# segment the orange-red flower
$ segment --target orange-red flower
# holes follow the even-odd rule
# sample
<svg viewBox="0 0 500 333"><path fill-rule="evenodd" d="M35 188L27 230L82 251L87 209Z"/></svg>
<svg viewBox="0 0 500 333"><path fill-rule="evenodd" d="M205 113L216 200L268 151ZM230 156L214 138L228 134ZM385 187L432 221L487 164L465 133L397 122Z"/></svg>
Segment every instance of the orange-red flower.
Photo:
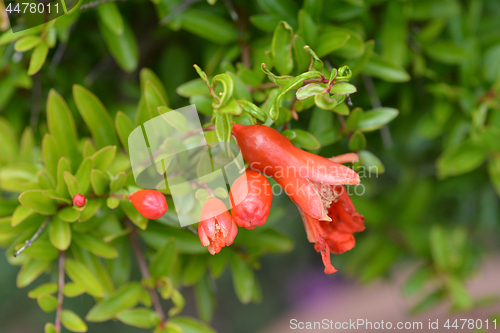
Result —
<svg viewBox="0 0 500 333"><path fill-rule="evenodd" d="M232 217L239 227L244 227L251 230L258 226L262 226L266 222L271 209L272 197L272 189L267 178L260 173L249 168L244 174L234 181L231 187L229 195L232 207L231 210Z"/></svg>
<svg viewBox="0 0 500 333"><path fill-rule="evenodd" d="M86 200L85 196L84 196L80 194L76 194L73 198L73 205L77 207L81 207L85 206Z"/></svg>
<svg viewBox="0 0 500 333"><path fill-rule="evenodd" d="M316 249L322 253L326 273L333 273L337 270L330 264L330 252L341 253L351 249L354 245L353 233L364 230L364 218L356 212L343 186L338 185L359 184L360 180L356 172L340 164L357 160L357 156L351 153L328 159L302 150L296 147L284 136L272 128L261 125L254 125L246 126L235 124L232 129L245 160L250 163L250 167L274 178L283 188L285 192L297 206L304 222L309 241L314 242Z"/></svg>
<svg viewBox="0 0 500 333"><path fill-rule="evenodd" d="M161 192L153 190L139 190L128 197L131 202L141 215L148 219L158 219L164 215L168 209L168 205L165 196Z"/></svg>
<svg viewBox="0 0 500 333"><path fill-rule="evenodd" d="M213 197L210 197L205 203L202 208L200 220L198 227L198 234L202 245L208 248L209 252L213 255L221 250L223 246L228 246L232 244L238 232L238 227L232 218L225 205L221 200Z"/></svg>

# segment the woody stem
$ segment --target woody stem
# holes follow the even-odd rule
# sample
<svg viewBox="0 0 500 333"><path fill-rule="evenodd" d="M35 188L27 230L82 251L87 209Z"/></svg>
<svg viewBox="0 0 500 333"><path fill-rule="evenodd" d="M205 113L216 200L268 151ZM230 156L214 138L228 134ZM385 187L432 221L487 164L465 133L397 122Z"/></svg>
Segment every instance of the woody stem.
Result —
<svg viewBox="0 0 500 333"><path fill-rule="evenodd" d="M137 260L143 279L147 279L151 276L146 262L140 247L137 237L137 229L134 228L129 234L129 235ZM163 326L166 320L166 318L161 305L158 295L154 289L147 287L150 294L155 311L159 316L161 320L161 326Z"/></svg>

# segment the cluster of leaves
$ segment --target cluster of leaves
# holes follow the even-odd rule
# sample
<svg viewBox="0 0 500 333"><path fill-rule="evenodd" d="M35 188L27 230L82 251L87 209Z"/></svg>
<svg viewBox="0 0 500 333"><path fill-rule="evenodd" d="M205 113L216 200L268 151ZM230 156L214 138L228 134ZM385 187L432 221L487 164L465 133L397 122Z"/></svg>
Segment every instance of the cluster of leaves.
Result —
<svg viewBox="0 0 500 333"><path fill-rule="evenodd" d="M231 123L273 125L299 147L328 157L349 150L359 153L360 163L355 165L361 176L366 195L352 198L359 212L366 217L367 231L358 238L356 249L336 258L340 271L367 282L386 274L404 258L422 263L404 287L404 294L420 296L414 311L423 311L448 300L453 310L468 310L492 299L473 299L464 284L477 271L481 255L494 247L499 226L498 199L500 192L500 70L499 3L495 0L415 0L411 1L355 0L280 0L184 2L180 0L153 0L150 7L108 2L74 10L45 26L0 35L1 54L0 109L9 120L0 120L0 181L1 245L8 246L7 257L12 264L31 266L22 269L24 286L44 271L57 272L55 261L67 244L67 262L86 267L103 294L92 294L82 282L73 280L74 288L94 296L100 305L122 293L141 294L126 308L107 310L110 317L155 325L157 312L134 308L139 301L147 308L151 304L147 290L155 288L174 301L173 316L182 306L180 287L194 285L201 318L208 322L214 310L213 278L219 277L229 262L236 292L242 302L259 301L260 289L252 268L258 268L262 253L290 251L292 242L272 228L283 212L273 207L268 224L251 232L240 230L234 245L211 258L193 233L178 226L172 209L159 221L144 221L122 196L136 190L128 161L128 135L135 127L164 112L187 104L187 98L206 118L206 141L231 141ZM102 69L91 67L106 57L105 45L118 66L128 73L136 70L148 47L139 48L135 36L155 14L160 27L141 37L145 45L159 43L158 35L168 41L164 51L148 60L163 80L144 68L139 80L109 75L90 80ZM52 91L47 101L47 125L35 123L19 135L27 123L27 105L24 90L35 84L40 77L54 86L80 111L74 122L62 97ZM130 280L130 238L136 231L146 245L152 278L143 278L141 286ZM38 230L48 215L50 222L33 245L16 258L11 255ZM92 84L115 118L115 125L98 99L81 86L75 86L72 97L67 87L72 83ZM71 207L70 197L77 189L88 193L87 207L81 212ZM209 329L176 315L168 321L187 331ZM53 307L54 284L34 295ZM159 275L155 271L160 255L174 262ZM365 170L385 171L384 180L366 179ZM76 51L66 63L57 58L65 48ZM101 245L88 248L77 241L84 236ZM26 191L20 204L10 193ZM100 31L92 31L94 11ZM428 295L419 294L428 285L435 289ZM193 62L202 65L196 69L200 78L194 79ZM57 45L50 67L44 64ZM122 224L126 216L134 225ZM34 107L30 118L38 119ZM34 86L33 102L39 93Z"/></svg>

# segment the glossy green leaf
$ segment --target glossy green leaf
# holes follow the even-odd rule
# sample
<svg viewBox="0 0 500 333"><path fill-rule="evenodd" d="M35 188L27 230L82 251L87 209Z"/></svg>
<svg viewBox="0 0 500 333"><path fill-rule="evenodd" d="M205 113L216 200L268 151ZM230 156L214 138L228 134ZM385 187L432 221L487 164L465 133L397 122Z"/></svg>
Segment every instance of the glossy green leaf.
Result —
<svg viewBox="0 0 500 333"><path fill-rule="evenodd" d="M64 174L63 172L65 182L68 188L68 191L72 199L75 195L80 193L80 186L76 177L71 174L70 172L64 171Z"/></svg>
<svg viewBox="0 0 500 333"><path fill-rule="evenodd" d="M445 150L437 160L436 164L438 171L438 176L442 178L452 176L463 174L471 171L479 167L486 160L486 153L482 147L472 140L466 140L459 145L450 149Z"/></svg>
<svg viewBox="0 0 500 333"><path fill-rule="evenodd" d="M77 221L80 217L81 214L80 211L76 210L71 207L66 207L59 211L58 215L60 219L66 222L73 222Z"/></svg>
<svg viewBox="0 0 500 333"><path fill-rule="evenodd" d="M358 152L359 156L359 160L361 164L371 172L372 169L376 169L377 175L385 172L385 168L379 158L372 153L368 151L364 150L361 150Z"/></svg>
<svg viewBox="0 0 500 333"><path fill-rule="evenodd" d="M335 99L337 98L332 97L327 93L323 93L321 94L316 94L314 97L314 101L316 106L324 110L334 110L339 104L339 100Z"/></svg>
<svg viewBox="0 0 500 333"><path fill-rule="evenodd" d="M188 122L185 116L181 113L177 111L173 110L172 110L162 116L162 117L167 123L173 127L178 131L181 133L188 133Z"/></svg>
<svg viewBox="0 0 500 333"><path fill-rule="evenodd" d="M184 269L182 279L184 285L194 285L202 278L206 271L208 263L208 257L205 255L194 255L189 258L188 263Z"/></svg>
<svg viewBox="0 0 500 333"><path fill-rule="evenodd" d="M24 263L22 267L17 276L16 284L18 288L23 288L27 286L33 282L37 278L46 270L50 263L49 261L43 261L32 259L30 259Z"/></svg>
<svg viewBox="0 0 500 333"><path fill-rule="evenodd" d="M305 9L300 9L298 15L299 25L299 29L306 43L315 47L318 34L318 27L313 18Z"/></svg>
<svg viewBox="0 0 500 333"><path fill-rule="evenodd" d="M410 80L410 76L403 67L397 65L388 60L377 55L373 54L364 67L363 72L372 76L391 82L405 82Z"/></svg>
<svg viewBox="0 0 500 333"><path fill-rule="evenodd" d="M296 96L298 100L303 100L312 96L313 96L324 93L325 91L325 87L323 87L316 83L311 83L299 88L296 92Z"/></svg>
<svg viewBox="0 0 500 333"><path fill-rule="evenodd" d="M259 107L252 103L248 101L244 100L238 100L238 103L243 110L247 113L254 117L262 122L266 122L267 116Z"/></svg>
<svg viewBox="0 0 500 333"><path fill-rule="evenodd" d="M286 21L281 21L276 28L273 35L272 45L271 50L273 59L276 69L280 75L286 75L292 72L294 66L293 61L292 52L293 30Z"/></svg>
<svg viewBox="0 0 500 333"><path fill-rule="evenodd" d="M73 312L69 310L63 310L61 314L61 322L64 327L70 331L75 332L87 332L87 326L83 320L77 315Z"/></svg>
<svg viewBox="0 0 500 333"><path fill-rule="evenodd" d="M52 215L56 213L56 202L53 200L44 196L42 190L29 190L22 193L19 197L20 202L23 206L43 215Z"/></svg>
<svg viewBox="0 0 500 333"><path fill-rule="evenodd" d="M135 127L133 123L123 112L119 111L116 113L115 124L116 131L121 142L124 148L128 151L128 137Z"/></svg>
<svg viewBox="0 0 500 333"><path fill-rule="evenodd" d="M342 83L334 84L331 89L330 92L330 93L340 95L351 94L356 92L357 90L355 86L349 83L343 82Z"/></svg>
<svg viewBox="0 0 500 333"><path fill-rule="evenodd" d="M2 117L0 117L0 141L3 143L0 146L0 162L10 162L14 161L17 156L18 152L18 148L17 137L15 132L11 124L6 120Z"/></svg>
<svg viewBox="0 0 500 333"><path fill-rule="evenodd" d="M220 16L211 13L207 11L203 11L192 9L187 9L182 14L180 18L183 29L210 41L220 44L228 44L235 41L237 37L237 31L235 27Z"/></svg>
<svg viewBox="0 0 500 333"><path fill-rule="evenodd" d="M18 225L26 219L34 214L36 214L33 210L22 205L18 205L12 215L11 224L12 228Z"/></svg>
<svg viewBox="0 0 500 333"><path fill-rule="evenodd" d="M73 233L73 240L76 244L82 248L87 250L97 256L107 259L112 259L117 257L118 253L116 249L112 246L104 241L100 238L90 233Z"/></svg>
<svg viewBox="0 0 500 333"><path fill-rule="evenodd" d="M135 207L130 202L126 201L122 201L120 204L120 207L131 221L137 226L141 229L144 230L146 229L148 223L148 219L147 219L139 213Z"/></svg>
<svg viewBox="0 0 500 333"><path fill-rule="evenodd" d="M210 277L206 275L196 284L194 289L195 293L195 297L198 313L200 318L204 321L209 323L211 321L214 314L215 310L216 299L215 294L211 287L210 281Z"/></svg>
<svg viewBox="0 0 500 333"><path fill-rule="evenodd" d="M91 159L93 163L93 168L101 171L106 172L115 157L116 153L116 146L106 146L99 150L91 156Z"/></svg>
<svg viewBox="0 0 500 333"><path fill-rule="evenodd" d="M294 131L296 135L294 139L293 138L292 143L301 147L305 149L311 150L315 150L320 148L320 144L318 140L310 133L306 131L298 129L294 129L293 131Z"/></svg>
<svg viewBox="0 0 500 333"><path fill-rule="evenodd" d="M372 56L375 44L373 40L370 40L365 43L364 53L361 57L353 59L350 59L347 63L347 64L352 71L352 77L355 77L361 73Z"/></svg>
<svg viewBox="0 0 500 333"><path fill-rule="evenodd" d="M193 318L180 316L172 318L168 322L181 328L183 333L216 333L216 331L209 326Z"/></svg>
<svg viewBox="0 0 500 333"><path fill-rule="evenodd" d="M125 172L121 172L119 173L113 177L112 181L111 179L110 188L111 192L115 192L123 188L127 180L127 176Z"/></svg>
<svg viewBox="0 0 500 333"><path fill-rule="evenodd" d="M58 300L53 296L45 294L41 295L37 297L37 302L40 308L45 312L49 313L55 311L58 305Z"/></svg>
<svg viewBox="0 0 500 333"><path fill-rule="evenodd" d="M153 277L159 277L168 276L176 259L177 255L177 248L174 240L167 240L167 242L158 250L154 256L151 261L150 268L150 272Z"/></svg>
<svg viewBox="0 0 500 333"><path fill-rule="evenodd" d="M115 131L114 130L113 123L107 111L99 99L91 92L79 85L73 85L73 95L78 109L82 117L89 128L98 148L102 148L106 146L116 146L118 142Z"/></svg>
<svg viewBox="0 0 500 333"><path fill-rule="evenodd" d="M168 106L169 102L168 97L168 95L165 88L163 84L156 74L151 70L148 68L143 68L140 72L140 79L141 89L143 92L146 82L149 81L154 85L159 92L162 98L165 102L166 104L164 105Z"/></svg>
<svg viewBox="0 0 500 333"><path fill-rule="evenodd" d="M376 108L378 109L369 110L364 112L363 115L357 125L357 128L364 132L372 131L380 128L395 119L399 113L399 111L395 109L391 108Z"/></svg>
<svg viewBox="0 0 500 333"><path fill-rule="evenodd" d="M366 146L366 139L362 132L358 130L357 129L351 136L349 140L349 149L352 151L358 151L364 149Z"/></svg>
<svg viewBox="0 0 500 333"><path fill-rule="evenodd" d="M20 37L22 38L18 39L14 46L14 49L18 52L25 52L30 50L38 45L42 41L40 37L39 36L29 35L31 36Z"/></svg>
<svg viewBox="0 0 500 333"><path fill-rule="evenodd" d="M68 159L64 157L61 157L58 164L57 169L57 179L56 192L60 197L65 198L71 198L69 194L68 187L64 178L65 171L66 172L71 172L71 167L70 163Z"/></svg>
<svg viewBox="0 0 500 333"><path fill-rule="evenodd" d="M23 251L22 254L33 259L45 261L52 261L58 257L59 251L47 240L39 239Z"/></svg>
<svg viewBox="0 0 500 333"><path fill-rule="evenodd" d="M294 66L298 72L303 72L307 70L310 62L310 54L303 48L307 45L304 40L301 36L296 34L293 38L293 56Z"/></svg>
<svg viewBox="0 0 500 333"><path fill-rule="evenodd" d="M82 286L84 286L87 291L87 293L95 297L104 297L104 291L102 286L100 282L96 278L89 268L80 262L68 258L66 261L65 268L66 272L72 281Z"/></svg>
<svg viewBox="0 0 500 333"><path fill-rule="evenodd" d="M102 23L105 24L109 31L116 35L123 35L124 26L123 19L118 8L117 4L113 2L106 2L101 5L97 6L96 7L97 12Z"/></svg>
<svg viewBox="0 0 500 333"><path fill-rule="evenodd" d="M75 175L80 187L80 194L85 195L86 195L89 189L90 185L90 181L91 171L93 167L93 163L91 158L87 157L81 164L78 169Z"/></svg>
<svg viewBox="0 0 500 333"><path fill-rule="evenodd" d="M31 57L28 70L28 75L33 75L37 73L41 68L45 62L49 49L49 48L46 42L42 42L35 47L31 56Z"/></svg>
<svg viewBox="0 0 500 333"><path fill-rule="evenodd" d="M326 56L332 52L341 48L346 44L351 37L351 35L344 31L328 31L321 34L318 38L315 49L317 56L321 58Z"/></svg>
<svg viewBox="0 0 500 333"><path fill-rule="evenodd" d="M45 166L47 170L55 181L57 177L57 167L59 160L61 156L57 142L55 138L48 133L44 135L42 142L42 154Z"/></svg>
<svg viewBox="0 0 500 333"><path fill-rule="evenodd" d="M55 216L49 223L49 235L51 243L58 249L62 251L67 250L71 242L72 235L70 225L66 222L59 218L59 216Z"/></svg>
<svg viewBox="0 0 500 333"><path fill-rule="evenodd" d="M191 97L197 95L203 95L210 96L210 92L206 84L202 79L198 78L197 78L182 84L176 89L177 94L178 94L183 97Z"/></svg>
<svg viewBox="0 0 500 333"><path fill-rule="evenodd" d="M34 299L41 295L51 295L57 292L58 290L58 285L55 283L45 283L32 290L28 293L28 297Z"/></svg>
<svg viewBox="0 0 500 333"><path fill-rule="evenodd" d="M246 262L237 254L233 253L231 257L230 264L233 279L233 283L236 294L241 302L245 305L251 301L253 294L254 278L255 280L254 274L252 270Z"/></svg>
<svg viewBox="0 0 500 333"><path fill-rule="evenodd" d="M216 113L215 124L215 131L217 135L219 142L229 142L230 137L231 133L231 129L229 121L229 115L220 113Z"/></svg>
<svg viewBox="0 0 500 333"><path fill-rule="evenodd" d="M55 325L51 323L46 323L46 325L44 327L44 333L57 333L56 328L55 330Z"/></svg>
<svg viewBox="0 0 500 333"><path fill-rule="evenodd" d="M112 197L108 197L106 201L107 206L111 209L114 209L118 207L120 203L120 200L118 198Z"/></svg>
<svg viewBox="0 0 500 333"><path fill-rule="evenodd" d="M53 89L51 89L47 99L47 121L49 130L56 141L62 156L66 157L70 162L73 170L75 170L78 164L82 160L78 152L77 135L75 123L72 115L64 99Z"/></svg>
<svg viewBox="0 0 500 333"><path fill-rule="evenodd" d="M438 41L428 45L426 45L424 49L428 56L439 62L447 64L458 64L462 63L468 59L469 55L469 50L465 46L449 41Z"/></svg>
<svg viewBox="0 0 500 333"><path fill-rule="evenodd" d="M78 296L86 292L85 286L71 282L69 282L65 284L63 293L65 297L70 297L70 298Z"/></svg>
<svg viewBox="0 0 500 333"><path fill-rule="evenodd" d="M161 320L158 314L154 311L150 309L144 308L136 308L138 309L127 310L122 312L117 315L117 319L126 324L132 326L142 328L150 328L154 327L159 324Z"/></svg>
<svg viewBox="0 0 500 333"><path fill-rule="evenodd" d="M108 186L110 181L109 182L109 177L103 172L99 170L93 169L92 169L91 173L91 177L90 177L93 190L95 194L99 196L103 194Z"/></svg>
<svg viewBox="0 0 500 333"><path fill-rule="evenodd" d="M119 66L124 70L128 72L135 70L138 64L139 56L139 52L136 38L127 21L123 21L123 32L121 35L117 35L111 30L110 30L106 24L102 23L102 20L99 20L99 27L103 38L111 54Z"/></svg>
<svg viewBox="0 0 500 333"><path fill-rule="evenodd" d="M152 82L148 80L144 85L144 95L146 103L148 109L149 119L151 119L159 115L158 108L162 106L166 106L166 102L162 96L159 90Z"/></svg>
<svg viewBox="0 0 500 333"><path fill-rule="evenodd" d="M141 294L143 288L140 283L132 282L121 287L110 295L104 298L91 308L86 317L86 320L92 322L102 322L113 318L114 316L123 311L134 307L139 301Z"/></svg>

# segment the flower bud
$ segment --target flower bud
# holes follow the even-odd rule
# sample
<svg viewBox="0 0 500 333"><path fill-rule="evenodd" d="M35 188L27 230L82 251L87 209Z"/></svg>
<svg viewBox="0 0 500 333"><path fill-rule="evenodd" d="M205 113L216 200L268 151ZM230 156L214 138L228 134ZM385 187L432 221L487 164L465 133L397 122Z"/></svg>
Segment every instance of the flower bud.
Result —
<svg viewBox="0 0 500 333"><path fill-rule="evenodd" d="M81 207L85 206L86 200L85 196L84 196L80 194L76 194L73 198L73 205L77 207Z"/></svg>
<svg viewBox="0 0 500 333"><path fill-rule="evenodd" d="M272 189L267 178L260 173L254 170L248 169L245 174L239 177L232 185L229 194L232 206L231 211L232 217L239 227L244 227L251 230L258 226L262 226L266 222L271 209L272 197ZM248 185L245 187L244 181Z"/></svg>
<svg viewBox="0 0 500 333"><path fill-rule="evenodd" d="M128 197L131 202L141 215L148 219L158 219L164 215L168 209L168 205L165 196L161 192L153 190L139 190Z"/></svg>
<svg viewBox="0 0 500 333"><path fill-rule="evenodd" d="M232 244L238 232L238 227L232 218L224 203L219 199L211 197L205 203L202 209L200 220L198 227L198 234L202 245L208 248L209 252L213 255L219 252L224 246L228 246Z"/></svg>

